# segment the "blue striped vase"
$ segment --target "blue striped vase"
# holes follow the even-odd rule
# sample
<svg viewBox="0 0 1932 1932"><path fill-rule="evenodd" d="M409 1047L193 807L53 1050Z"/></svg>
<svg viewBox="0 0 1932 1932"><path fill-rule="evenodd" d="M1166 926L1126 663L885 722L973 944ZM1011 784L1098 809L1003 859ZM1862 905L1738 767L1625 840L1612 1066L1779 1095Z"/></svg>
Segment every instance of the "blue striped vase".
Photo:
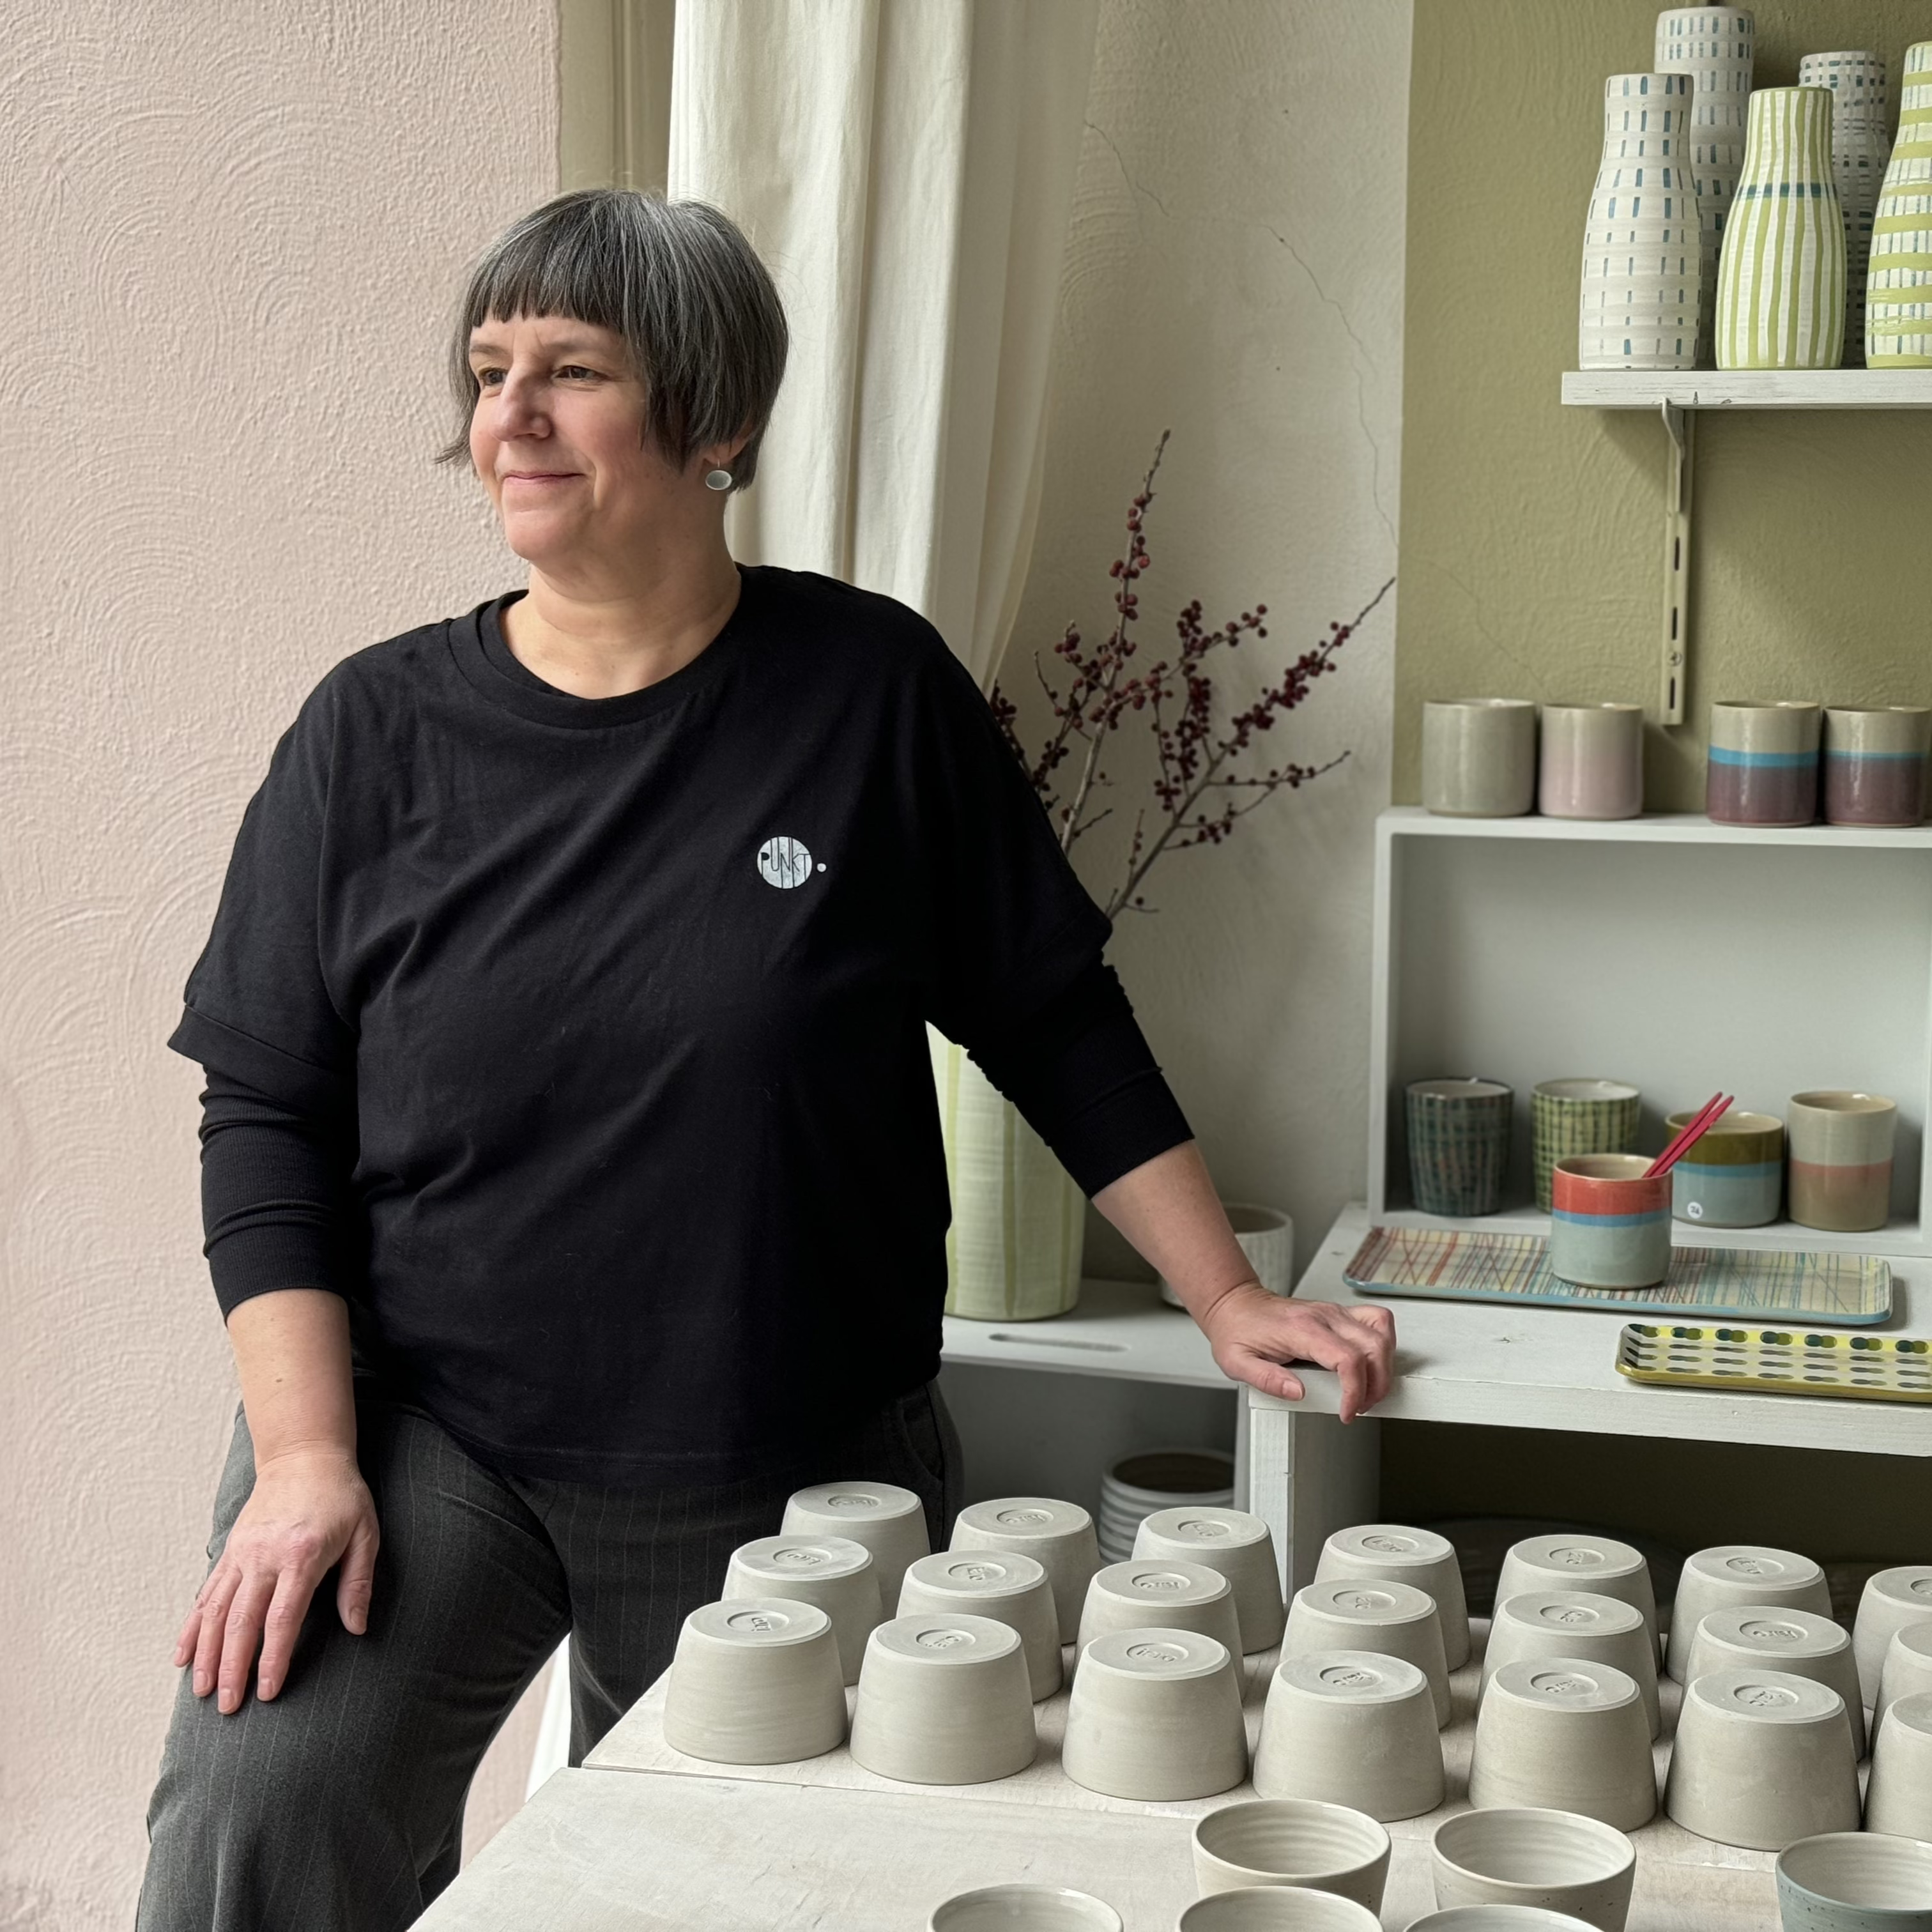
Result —
<svg viewBox="0 0 1932 1932"><path fill-rule="evenodd" d="M1898 130L1874 219L1868 287L1866 362L1874 368L1932 367L1932 40L1913 44L1906 56Z"/></svg>

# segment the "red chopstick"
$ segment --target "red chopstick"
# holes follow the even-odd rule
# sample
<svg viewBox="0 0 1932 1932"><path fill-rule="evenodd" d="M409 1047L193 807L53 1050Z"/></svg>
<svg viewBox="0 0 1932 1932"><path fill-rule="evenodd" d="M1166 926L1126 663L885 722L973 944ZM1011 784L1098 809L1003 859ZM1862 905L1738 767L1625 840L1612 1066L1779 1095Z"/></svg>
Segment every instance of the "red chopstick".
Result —
<svg viewBox="0 0 1932 1932"><path fill-rule="evenodd" d="M1653 1178L1664 1175L1732 1104L1736 1096L1719 1092L1705 1104L1646 1171L1645 1178Z"/></svg>

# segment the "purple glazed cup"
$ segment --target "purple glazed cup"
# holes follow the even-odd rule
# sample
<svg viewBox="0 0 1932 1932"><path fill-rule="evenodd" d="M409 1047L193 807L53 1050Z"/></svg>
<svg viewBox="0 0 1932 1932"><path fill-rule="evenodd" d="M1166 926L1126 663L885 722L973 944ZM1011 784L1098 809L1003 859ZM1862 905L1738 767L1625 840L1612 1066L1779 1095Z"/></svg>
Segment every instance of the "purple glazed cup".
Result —
<svg viewBox="0 0 1932 1932"><path fill-rule="evenodd" d="M1712 706L1707 778L1707 814L1714 821L1743 825L1788 826L1811 824L1816 818L1818 772L1822 715L1819 705L1810 701L1745 702L1715 702Z"/></svg>
<svg viewBox="0 0 1932 1932"><path fill-rule="evenodd" d="M1873 708L1831 708L1824 715L1824 816L1833 824L1889 826L1916 826L1924 815L1928 751L1932 748L1932 710L1919 706Z"/></svg>

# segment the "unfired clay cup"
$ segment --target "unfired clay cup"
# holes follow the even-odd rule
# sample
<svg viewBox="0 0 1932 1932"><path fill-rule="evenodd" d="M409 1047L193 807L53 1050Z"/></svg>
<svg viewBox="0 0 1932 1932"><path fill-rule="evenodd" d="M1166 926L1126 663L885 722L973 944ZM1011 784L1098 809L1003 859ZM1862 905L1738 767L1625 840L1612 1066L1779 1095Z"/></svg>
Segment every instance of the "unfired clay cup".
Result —
<svg viewBox="0 0 1932 1932"><path fill-rule="evenodd" d="M1422 800L1432 814L1467 817L1508 817L1526 814L1534 804L1538 776L1538 706L1531 700L1510 698L1425 701L1422 722Z"/></svg>
<svg viewBox="0 0 1932 1932"><path fill-rule="evenodd" d="M1089 1511L1078 1505L1059 1500L1034 1496L1015 1496L976 1504L961 1511L953 1526L950 1545L954 1550L996 1550L1027 1555L1042 1564L1052 1585L1063 1644L1075 1640L1088 1585L1100 1564L1096 1533Z"/></svg>
<svg viewBox="0 0 1932 1932"><path fill-rule="evenodd" d="M1015 1883L985 1888L950 1898L934 1910L927 1922L927 1932L1122 1932L1122 1919L1111 1906L1087 1894L1066 1888Z"/></svg>
<svg viewBox="0 0 1932 1932"><path fill-rule="evenodd" d="M1628 1913L1635 1873L1636 1849L1623 1832L1597 1820L1557 1810L1500 1808L1472 1810L1444 1820L1432 1838L1432 1870L1435 1900L1439 1908L1484 1904L1537 1907L1571 1915L1605 1932L1622 1932Z"/></svg>
<svg viewBox="0 0 1932 1932"><path fill-rule="evenodd" d="M1932 1690L1932 1620L1910 1624L1894 1632L1886 1650L1881 1672L1879 1694L1872 1710L1873 1735L1891 1702L1898 1698Z"/></svg>
<svg viewBox="0 0 1932 1932"><path fill-rule="evenodd" d="M990 1618L1012 1627L1021 1637L1034 1702L1050 1696L1061 1687L1063 1673L1057 1614L1051 1584L1042 1565L1030 1557L1010 1552L948 1551L922 1557L908 1567L898 1595L897 1615L942 1616L955 1611Z"/></svg>
<svg viewBox="0 0 1932 1932"><path fill-rule="evenodd" d="M1379 1822L1352 1808L1310 1800L1276 1798L1252 1801L1223 1807L1198 1820L1193 1836L1194 1866L1202 1894L1269 1886L1319 1889L1350 1898L1374 1912L1381 1910L1390 1853L1390 1835Z"/></svg>
<svg viewBox="0 0 1932 1932"><path fill-rule="evenodd" d="M1768 1667L1812 1679L1836 1691L1845 1702L1856 1755L1864 1754L1866 1730L1850 1636L1840 1624L1814 1612L1754 1607L1711 1612L1701 1619L1693 1640L1687 1670L1690 1682L1709 1670L1751 1666Z"/></svg>
<svg viewBox="0 0 1932 1932"><path fill-rule="evenodd" d="M1268 1886L1226 1891L1209 1894L1184 1910L1177 1922L1178 1932L1380 1932L1379 1921L1368 1909L1339 1894L1300 1888Z"/></svg>
<svg viewBox="0 0 1932 1932"><path fill-rule="evenodd" d="M732 1552L722 1597L727 1603L746 1599L780 1598L814 1604L826 1612L832 1622L845 1684L856 1683L868 1638L884 1616L872 1553L855 1541L836 1537L780 1536L754 1540Z"/></svg>
<svg viewBox="0 0 1932 1932"><path fill-rule="evenodd" d="M1776 1852L1801 1837L1858 1828L1860 1812L1856 1762L1844 1699L1814 1681L1770 1669L1734 1667L1712 1671L1692 1681L1685 1690L1669 1768L1664 1806L1672 1820L1696 1834L1722 1844Z"/></svg>
<svg viewBox="0 0 1932 1932"><path fill-rule="evenodd" d="M1580 1814L1623 1831L1635 1830L1655 1814L1657 1795L1648 1720L1636 1682L1620 1670L1580 1659L1521 1660L1498 1666L1489 1681L1478 1713L1468 1786L1471 1803L1479 1808L1553 1809Z"/></svg>
<svg viewBox="0 0 1932 1932"><path fill-rule="evenodd" d="M1282 1641L1284 1656L1332 1649L1362 1650L1402 1658L1422 1670L1429 1683L1438 1729L1450 1721L1451 1700L1438 1613L1434 1600L1426 1592L1408 1585L1380 1580L1342 1580L1307 1585L1295 1594Z"/></svg>
<svg viewBox="0 0 1932 1932"><path fill-rule="evenodd" d="M1500 1604L1516 1594L1536 1590L1581 1590L1630 1604L1640 1610L1655 1640L1660 1627L1652 1581L1647 1561L1636 1548L1618 1540L1588 1533L1541 1535L1524 1539L1510 1546L1500 1568L1492 1600Z"/></svg>
<svg viewBox="0 0 1932 1932"><path fill-rule="evenodd" d="M1442 1803L1444 1790L1443 1756L1427 1679L1414 1664L1376 1652L1336 1650L1284 1658L1270 1679L1253 1771L1254 1790L1262 1797L1308 1798L1351 1807L1384 1822L1422 1814Z"/></svg>
<svg viewBox="0 0 1932 1932"><path fill-rule="evenodd" d="M1662 1732L1654 1641L1640 1610L1629 1603L1580 1590L1544 1590L1523 1593L1497 1604L1482 1666L1484 1690L1497 1667L1510 1661L1562 1657L1606 1664L1623 1671L1636 1683L1652 1738Z"/></svg>
<svg viewBox="0 0 1932 1932"><path fill-rule="evenodd" d="M931 1547L923 1504L915 1492L888 1484L854 1481L814 1486L794 1493L788 1501L781 1525L781 1533L795 1535L841 1536L857 1542L872 1552L882 1603L888 1610L896 1603L904 1572L910 1563L928 1553Z"/></svg>
<svg viewBox="0 0 1932 1932"><path fill-rule="evenodd" d="M1447 1539L1428 1530L1393 1524L1369 1524L1337 1531L1325 1540L1313 1580L1377 1577L1420 1588L1435 1600L1441 1621L1447 1666L1453 1672L1468 1661L1470 1650L1466 1600L1456 1552Z"/></svg>
<svg viewBox="0 0 1932 1932"><path fill-rule="evenodd" d="M1892 1700L1876 1728L1871 1769L1865 1798L1864 1829L1932 1841L1932 1693L1916 1693Z"/></svg>
<svg viewBox="0 0 1932 1932"><path fill-rule="evenodd" d="M744 1765L794 1762L821 1755L843 1743L847 1730L843 1676L831 1620L823 1610L808 1604L770 1598L716 1603L692 1612L682 1626L667 1686L662 1725L665 1740L675 1750L710 1762Z"/></svg>
<svg viewBox="0 0 1932 1932"><path fill-rule="evenodd" d="M1636 704L1604 703L1591 705L1550 705L1543 706L1538 808L1546 817L1599 820L1629 819L1641 814L1643 796L1643 709Z"/></svg>
<svg viewBox="0 0 1932 1932"><path fill-rule="evenodd" d="M969 1615L900 1618L879 1625L868 1640L853 1715L850 1748L854 1761L881 1776L916 1784L953 1785L984 1782L1011 1776L1032 1762L1036 1747L1031 1696L1020 1638L1007 1624Z"/></svg>
<svg viewBox="0 0 1932 1932"><path fill-rule="evenodd" d="M1196 1562L1226 1576L1232 1588L1242 1648L1247 1654L1274 1648L1281 1642L1285 1616L1279 1568L1270 1532L1260 1517L1228 1508L1181 1508L1159 1510L1142 1520L1133 1546L1134 1558L1170 1557Z"/></svg>
<svg viewBox="0 0 1932 1932"><path fill-rule="evenodd" d="M1876 1702L1886 1655L1894 1633L1911 1624L1932 1622L1932 1565L1902 1565L1880 1571L1867 1581L1853 1623L1853 1642L1862 1695L1868 1706Z"/></svg>
<svg viewBox="0 0 1932 1932"><path fill-rule="evenodd" d="M1810 1559L1793 1552L1762 1546L1717 1546L1696 1552L1686 1560L1679 1578L1666 1646L1666 1673L1684 1682L1691 1642L1701 1618L1714 1609L1786 1606L1831 1615L1828 1589L1821 1568Z"/></svg>
<svg viewBox="0 0 1932 1932"><path fill-rule="evenodd" d="M1141 1559L1106 1567L1096 1573L1090 1584L1080 1621L1074 1668L1076 1676L1081 1657L1090 1642L1109 1633L1154 1625L1191 1630L1216 1639L1235 1657L1242 1654L1232 1587L1220 1573L1192 1561L1164 1558Z"/></svg>
<svg viewBox="0 0 1932 1932"><path fill-rule="evenodd" d="M1237 1654L1214 1639L1184 1630L1148 1628L1102 1635L1086 1647L1070 1696L1061 1766L1072 1782L1106 1796L1145 1801L1180 1801L1214 1796L1243 1781L1248 1760Z"/></svg>
<svg viewBox="0 0 1932 1932"><path fill-rule="evenodd" d="M1932 1932L1932 1845L1868 1831L1821 1834L1788 1845L1776 1860L1775 1874L1784 1932Z"/></svg>
<svg viewBox="0 0 1932 1932"><path fill-rule="evenodd" d="M1411 1922L1408 1932L1588 1932L1588 1922L1570 1915L1537 1907L1485 1904L1456 1906L1430 1913Z"/></svg>

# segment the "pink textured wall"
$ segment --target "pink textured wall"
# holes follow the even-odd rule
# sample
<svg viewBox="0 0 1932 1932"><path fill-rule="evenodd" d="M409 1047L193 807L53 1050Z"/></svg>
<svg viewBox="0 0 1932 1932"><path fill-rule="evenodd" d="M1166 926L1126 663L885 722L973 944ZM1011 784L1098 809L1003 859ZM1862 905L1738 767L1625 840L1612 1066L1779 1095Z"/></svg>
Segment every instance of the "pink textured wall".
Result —
<svg viewBox="0 0 1932 1932"><path fill-rule="evenodd" d="M304 693L340 656L522 580L472 482L433 470L445 322L466 260L500 225L553 191L556 170L554 0L64 0L8 10L0 118L0 250L8 293L0 363L0 1927L80 1932L129 1923L146 1842L142 1821L174 1684L167 1651L203 1564L208 1510L235 1400L227 1350L199 1252L194 1069L162 1046L209 920L242 806Z"/></svg>

